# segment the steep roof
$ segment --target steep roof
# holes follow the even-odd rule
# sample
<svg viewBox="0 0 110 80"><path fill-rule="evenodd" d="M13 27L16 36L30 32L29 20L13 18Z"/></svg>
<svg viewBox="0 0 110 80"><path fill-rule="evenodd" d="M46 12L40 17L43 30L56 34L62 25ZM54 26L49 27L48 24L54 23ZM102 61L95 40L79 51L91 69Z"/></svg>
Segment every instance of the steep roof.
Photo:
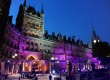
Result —
<svg viewBox="0 0 110 80"><path fill-rule="evenodd" d="M34 7L28 6L30 7L28 7L26 12L30 13L31 11L32 14L36 14L36 11Z"/></svg>

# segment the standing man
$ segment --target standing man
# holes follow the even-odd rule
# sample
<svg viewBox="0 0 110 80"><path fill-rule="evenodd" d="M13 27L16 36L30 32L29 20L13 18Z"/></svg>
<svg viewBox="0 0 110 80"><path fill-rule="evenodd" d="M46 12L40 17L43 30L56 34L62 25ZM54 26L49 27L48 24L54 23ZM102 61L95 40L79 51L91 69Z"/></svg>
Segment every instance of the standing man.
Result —
<svg viewBox="0 0 110 80"><path fill-rule="evenodd" d="M95 64L93 63L91 64L92 68L92 71L95 72Z"/></svg>
<svg viewBox="0 0 110 80"><path fill-rule="evenodd" d="M52 80L52 75L50 73L49 78L49 80Z"/></svg>

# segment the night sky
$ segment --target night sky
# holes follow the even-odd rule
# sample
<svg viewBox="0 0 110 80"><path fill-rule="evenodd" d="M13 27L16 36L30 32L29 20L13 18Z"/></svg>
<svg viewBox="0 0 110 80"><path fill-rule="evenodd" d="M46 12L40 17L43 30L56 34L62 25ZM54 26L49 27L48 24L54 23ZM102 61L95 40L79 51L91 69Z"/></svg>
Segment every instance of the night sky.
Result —
<svg viewBox="0 0 110 80"><path fill-rule="evenodd" d="M31 6L35 7L36 10L39 11L41 10L42 4L43 2L44 6L45 19L45 23L44 26L46 31L47 29L50 35L53 32L57 33L55 34L61 33L62 35L66 35L68 37L72 36L76 36L76 40L79 39L83 40L84 43L88 43L86 42L91 41L92 33L92 25L94 25L94 28L98 36L100 36L100 38L102 41L106 41L110 43L110 9L110 0L27 0L27 6L31 5ZM13 24L15 24L16 15L18 14L19 5L25 1L23 0L12 0L12 2L10 10L10 15L13 15Z"/></svg>

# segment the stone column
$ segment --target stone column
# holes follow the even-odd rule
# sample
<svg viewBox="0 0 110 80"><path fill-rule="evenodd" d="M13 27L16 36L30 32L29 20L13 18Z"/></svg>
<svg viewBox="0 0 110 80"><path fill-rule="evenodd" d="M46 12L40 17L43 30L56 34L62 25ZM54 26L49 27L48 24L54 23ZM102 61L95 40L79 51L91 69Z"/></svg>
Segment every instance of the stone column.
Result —
<svg viewBox="0 0 110 80"><path fill-rule="evenodd" d="M50 73L51 75L51 59L49 62Z"/></svg>
<svg viewBox="0 0 110 80"><path fill-rule="evenodd" d="M17 74L17 62L15 62L14 67L14 73Z"/></svg>
<svg viewBox="0 0 110 80"><path fill-rule="evenodd" d="M5 72L5 62L1 62L1 74L4 74Z"/></svg>
<svg viewBox="0 0 110 80"><path fill-rule="evenodd" d="M17 61L15 66L14 64L14 68L16 75L18 72L18 64Z"/></svg>
<svg viewBox="0 0 110 80"><path fill-rule="evenodd" d="M14 72L14 63L12 63L12 75Z"/></svg>
<svg viewBox="0 0 110 80"><path fill-rule="evenodd" d="M23 61L22 71L24 72L25 71L24 67L25 69L25 61Z"/></svg>
<svg viewBox="0 0 110 80"><path fill-rule="evenodd" d="M32 61L30 61L29 64L29 71L33 71L31 70L32 68Z"/></svg>

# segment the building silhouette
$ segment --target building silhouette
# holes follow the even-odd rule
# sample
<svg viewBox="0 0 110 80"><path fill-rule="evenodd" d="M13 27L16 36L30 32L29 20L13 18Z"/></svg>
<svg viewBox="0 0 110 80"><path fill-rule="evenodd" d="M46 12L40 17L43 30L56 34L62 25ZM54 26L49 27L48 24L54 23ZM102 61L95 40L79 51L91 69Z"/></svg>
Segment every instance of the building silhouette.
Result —
<svg viewBox="0 0 110 80"><path fill-rule="evenodd" d="M6 24L8 19L9 12L11 1L12 0L0 0L0 52L2 47L1 46L3 45L4 41L4 37L6 28Z"/></svg>

